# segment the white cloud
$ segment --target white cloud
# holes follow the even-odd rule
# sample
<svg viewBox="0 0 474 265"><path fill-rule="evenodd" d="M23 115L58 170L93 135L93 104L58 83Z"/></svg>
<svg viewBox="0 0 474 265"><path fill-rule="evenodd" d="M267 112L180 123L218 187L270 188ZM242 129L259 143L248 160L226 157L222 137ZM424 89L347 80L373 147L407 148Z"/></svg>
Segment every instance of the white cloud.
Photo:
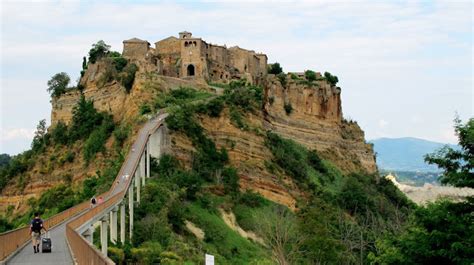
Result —
<svg viewBox="0 0 474 265"><path fill-rule="evenodd" d="M383 129L387 127L389 124L389 122L383 119L380 119L378 123L379 127L379 128Z"/></svg>
<svg viewBox="0 0 474 265"><path fill-rule="evenodd" d="M380 116L390 123L391 134L395 136L416 135L430 137L434 131L439 135L439 124L451 124L454 109L466 116L472 114L472 2L420 2L360 1L354 2L314 1L272 3L266 2L240 2L178 3L168 2L131 4L123 1L117 2L42 1L38 2L2 2L1 21L2 34L1 39L2 94L8 90L8 103L8 110L2 103L3 124L14 127L25 127L29 125L19 124L13 113L26 112L48 114L50 106L45 97L44 85L54 72L66 71L74 77L79 74L82 56L86 55L91 44L102 38L115 49L121 51L122 40L134 37L146 39L151 43L185 29L209 42L230 46L235 45L267 53L270 62L279 61L288 72L309 69L333 72L341 81L344 114L361 122L368 135L380 135ZM27 105L17 104L30 95L37 95L43 101L33 105L31 96ZM28 118L25 114L22 118L32 127L41 117L36 116ZM424 126L413 126L412 113L416 113Z"/></svg>
<svg viewBox="0 0 474 265"><path fill-rule="evenodd" d="M32 140L34 136L35 130L36 129L20 128L11 128L7 129L2 129L0 135L0 141L7 141L20 139L27 140Z"/></svg>

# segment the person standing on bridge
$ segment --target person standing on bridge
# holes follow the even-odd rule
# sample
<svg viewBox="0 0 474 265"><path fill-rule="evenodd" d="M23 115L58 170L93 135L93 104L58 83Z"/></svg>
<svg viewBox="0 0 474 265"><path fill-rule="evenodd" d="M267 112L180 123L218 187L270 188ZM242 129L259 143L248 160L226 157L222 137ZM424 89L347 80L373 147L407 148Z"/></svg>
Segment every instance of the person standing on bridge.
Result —
<svg viewBox="0 0 474 265"><path fill-rule="evenodd" d="M34 253L38 253L40 252L39 248L41 239L41 231L44 230L47 232L47 230L44 226L43 221L40 217L39 213L37 211L34 215L34 219L31 221L30 228L30 233L32 237L32 241L33 245Z"/></svg>

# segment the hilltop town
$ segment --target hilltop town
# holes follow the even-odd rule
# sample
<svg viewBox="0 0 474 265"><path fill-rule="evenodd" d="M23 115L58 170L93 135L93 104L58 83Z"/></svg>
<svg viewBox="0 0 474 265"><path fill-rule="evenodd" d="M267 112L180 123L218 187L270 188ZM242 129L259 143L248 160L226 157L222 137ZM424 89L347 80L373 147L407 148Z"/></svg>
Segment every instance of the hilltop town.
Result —
<svg viewBox="0 0 474 265"><path fill-rule="evenodd" d="M247 50L236 46L228 48L224 46L209 44L200 38L193 37L191 32L184 31L179 33L179 38L172 36L159 41L155 42L155 48L151 47L148 41L135 38L123 41L123 56L150 71L155 71L161 75L182 78L203 78L208 81L213 82L217 81L228 82L232 80L244 78L251 83L261 83L267 72L267 56L262 53L257 53L251 50Z"/></svg>

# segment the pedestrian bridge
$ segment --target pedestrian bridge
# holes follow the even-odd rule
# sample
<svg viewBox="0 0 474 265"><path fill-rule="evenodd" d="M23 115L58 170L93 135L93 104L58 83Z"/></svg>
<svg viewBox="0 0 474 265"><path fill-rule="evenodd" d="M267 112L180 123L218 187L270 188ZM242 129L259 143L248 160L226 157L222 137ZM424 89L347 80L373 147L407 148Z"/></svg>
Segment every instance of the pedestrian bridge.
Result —
<svg viewBox="0 0 474 265"><path fill-rule="evenodd" d="M164 119L168 114L160 114L150 120L142 127L117 176L109 191L95 197L103 196L104 202L91 209L88 200L82 203L55 215L44 221L46 228L50 230L53 248L51 253L44 253L34 254L30 243L29 226L27 226L0 234L0 264L82 264L115 264L107 255L108 241L125 243L126 239L132 240L134 220L134 206L140 202L141 190L150 176L150 167L151 157L158 158L169 148L167 129L164 125ZM93 236L97 229L100 234L101 250L97 249L93 244Z"/></svg>

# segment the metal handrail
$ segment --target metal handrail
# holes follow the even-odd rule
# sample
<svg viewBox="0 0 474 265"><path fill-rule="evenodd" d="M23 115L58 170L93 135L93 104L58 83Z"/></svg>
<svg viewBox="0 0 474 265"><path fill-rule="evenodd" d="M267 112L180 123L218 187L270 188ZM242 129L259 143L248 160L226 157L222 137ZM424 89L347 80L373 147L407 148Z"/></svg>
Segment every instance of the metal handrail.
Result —
<svg viewBox="0 0 474 265"><path fill-rule="evenodd" d="M30 227L27 225L20 228L2 233L0 235L0 260L3 260L9 256L31 239L30 232ZM44 224L47 229L50 229L70 218L87 209L88 205L88 201L85 201L68 209L56 214L49 218L44 221Z"/></svg>
<svg viewBox="0 0 474 265"><path fill-rule="evenodd" d="M102 204L88 211L71 221L66 226L66 236L71 248L72 254L77 264L114 264L112 260L98 250L75 230L98 215L103 215L103 212L107 210L111 207L121 202L124 198L134 178L134 174L136 171L141 158L141 154L134 161L131 172L129 172L131 176L127 181L124 189L111 197L106 199ZM149 131L145 131L146 135L146 139L137 153L142 154L145 148L151 134L159 128L163 123L158 121L157 125L153 126ZM108 192L112 193L116 185L117 181L124 173L125 162L132 155L129 153L112 185ZM143 132L140 130L139 135ZM146 128L142 128L143 131Z"/></svg>
<svg viewBox="0 0 474 265"><path fill-rule="evenodd" d="M89 201L85 201L79 204L57 214L45 220L44 223L46 228L50 229L63 222L75 216L80 213L86 211L85 213L67 224L66 229L66 237L77 260L87 261L91 261L92 263L85 262L85 263L80 262L79 264L110 264L110 259L97 250L91 245L79 234L75 230L76 220L80 220L84 222L90 219L102 210L104 210L105 205L113 204L125 196L125 192L129 187L133 177L129 178L126 184L126 188L122 191L108 198L109 193L113 192L117 181L123 174L125 164L124 162L109 191L99 195L106 198L104 203L88 211L89 205ZM0 261L4 260L30 240L29 225L0 234ZM163 122L159 122L154 126L149 131L145 132L147 138L144 144L140 148L139 152L142 153L146 147L149 136L161 126ZM136 171L141 156L135 160L132 172ZM83 253L93 256L95 260L83 259ZM125 162L132 154L128 153ZM139 135L142 134L140 130Z"/></svg>

